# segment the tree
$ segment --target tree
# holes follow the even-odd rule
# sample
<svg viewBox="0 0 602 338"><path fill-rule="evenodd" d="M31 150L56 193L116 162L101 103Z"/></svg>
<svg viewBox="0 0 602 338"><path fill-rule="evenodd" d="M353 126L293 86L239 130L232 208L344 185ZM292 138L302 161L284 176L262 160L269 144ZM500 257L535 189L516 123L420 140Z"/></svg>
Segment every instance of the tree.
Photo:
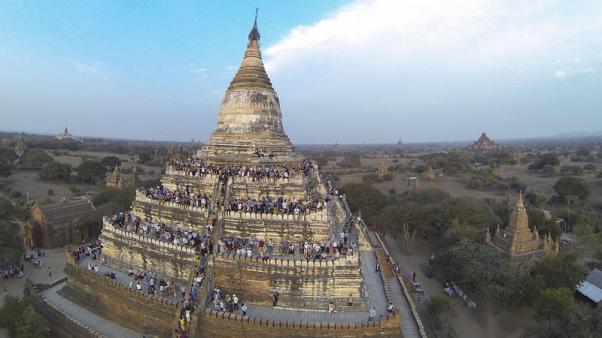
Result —
<svg viewBox="0 0 602 338"><path fill-rule="evenodd" d="M442 322L448 321L449 317L454 316L454 311L453 306L450 301L446 296L440 295L434 295L427 304L427 311L430 317L434 319L434 323L436 328L440 329Z"/></svg>
<svg viewBox="0 0 602 338"><path fill-rule="evenodd" d="M43 336L44 323L43 319L26 300L22 300L12 295L7 295L4 299L4 304L0 310L0 327L7 329L11 337L16 338L35 338Z"/></svg>
<svg viewBox="0 0 602 338"><path fill-rule="evenodd" d="M18 324L14 331L13 336L15 338L35 338L43 336L44 325L44 321L42 317L37 313L31 305L28 305L21 314Z"/></svg>
<svg viewBox="0 0 602 338"><path fill-rule="evenodd" d="M352 183L344 186L342 190L345 192L347 200L351 209L356 213L361 211L362 216L368 225L376 224L378 215L380 210L385 204L386 200L384 195L377 189L368 184L362 183Z"/></svg>
<svg viewBox="0 0 602 338"><path fill-rule="evenodd" d="M109 187L104 189L95 196L93 200L94 205L98 207L102 206L106 204L110 204L111 213L123 211L129 208L135 197L135 189L131 187L115 188Z"/></svg>
<svg viewBox="0 0 602 338"><path fill-rule="evenodd" d="M4 298L4 304L0 310L0 327L5 328L9 330L9 332L13 331L16 325L18 325L19 319L26 306L22 300L15 296L11 295L6 295Z"/></svg>
<svg viewBox="0 0 602 338"><path fill-rule="evenodd" d="M40 169L54 160L50 155L48 155L43 149L35 148L27 150L21 159L20 163L24 168L33 169Z"/></svg>
<svg viewBox="0 0 602 338"><path fill-rule="evenodd" d="M567 321L573 316L576 311L576 307L571 289L562 287L560 288L549 288L542 291L539 297L535 300L534 308L536 312L535 317L538 320L547 320L548 322L555 321Z"/></svg>
<svg viewBox="0 0 602 338"><path fill-rule="evenodd" d="M458 197L445 200L441 206L442 224L442 234L447 236L453 239L468 238L479 241L482 237L482 231L483 227L499 223L499 221L494 213L484 201L475 198L469 197Z"/></svg>
<svg viewBox="0 0 602 338"><path fill-rule="evenodd" d="M0 266L12 263L18 260L23 251L23 241L20 232L20 228L18 224L13 222L12 219L18 216L19 210L13 205L11 201L3 197L0 197Z"/></svg>
<svg viewBox="0 0 602 338"><path fill-rule="evenodd" d="M554 176L557 174L556 170L553 166L547 165L543 167L542 166L541 172L542 170L542 175L548 177Z"/></svg>
<svg viewBox="0 0 602 338"><path fill-rule="evenodd" d="M589 163L583 166L583 171L587 172L591 172L589 173L596 171L596 167L593 163Z"/></svg>
<svg viewBox="0 0 602 338"><path fill-rule="evenodd" d="M555 153L546 153L542 155L541 155L539 159L528 167L528 170L540 170L546 166L555 166L560 164L560 161L558 159L558 155Z"/></svg>
<svg viewBox="0 0 602 338"><path fill-rule="evenodd" d="M539 234L551 234L555 238L560 235L561 229L555 221L546 219L543 211L539 208L533 207L528 204L527 211L529 220L529 224L531 228L537 227Z"/></svg>
<svg viewBox="0 0 602 338"><path fill-rule="evenodd" d="M56 161L52 161L43 167L38 173L39 177L44 180L56 180L69 181L71 170L71 166L68 164L62 164Z"/></svg>
<svg viewBox="0 0 602 338"><path fill-rule="evenodd" d="M115 156L107 156L103 158L100 163L104 166L109 170L113 170L115 166L120 166L121 164L121 160Z"/></svg>
<svg viewBox="0 0 602 338"><path fill-rule="evenodd" d="M589 192L587 186L585 182L582 178L570 177L562 177L554 184L553 188L558 194L563 201L567 201L568 196L574 196L580 199L584 199L588 196Z"/></svg>
<svg viewBox="0 0 602 338"><path fill-rule="evenodd" d="M576 263L573 257L566 255L558 255L545 258L533 268L531 275L535 276L539 275L544 282L546 288L566 288L570 290L575 290L576 286L584 277L584 270L580 265Z"/></svg>
<svg viewBox="0 0 602 338"><path fill-rule="evenodd" d="M104 178L106 171L106 167L101 164L100 162L96 161L84 160L77 169L77 178L79 182L86 183L95 183L100 180Z"/></svg>
<svg viewBox="0 0 602 338"><path fill-rule="evenodd" d="M488 245L482 245L473 241L463 239L455 244L443 250L436 256L435 263L446 278L453 280L458 284L470 285L476 290L477 296L506 305L520 300L520 285L521 279L518 269L500 252Z"/></svg>
<svg viewBox="0 0 602 338"><path fill-rule="evenodd" d="M0 266L2 266L13 263L19 260L19 258L23 252L23 240L20 233L20 228L18 224L8 220L0 219Z"/></svg>
<svg viewBox="0 0 602 338"><path fill-rule="evenodd" d="M14 165L13 163L19 158L14 151L10 149L4 148L0 148L0 177L7 177L10 175Z"/></svg>
<svg viewBox="0 0 602 338"><path fill-rule="evenodd" d="M536 191L527 191L525 198L526 202L534 207L539 208L543 207L546 202L548 201L549 197L548 195L542 192Z"/></svg>

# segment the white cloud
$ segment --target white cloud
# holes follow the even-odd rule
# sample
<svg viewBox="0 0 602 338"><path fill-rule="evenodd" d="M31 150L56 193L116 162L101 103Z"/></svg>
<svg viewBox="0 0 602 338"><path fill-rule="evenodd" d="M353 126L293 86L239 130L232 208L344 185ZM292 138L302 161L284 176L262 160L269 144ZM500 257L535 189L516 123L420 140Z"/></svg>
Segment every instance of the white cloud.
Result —
<svg viewBox="0 0 602 338"><path fill-rule="evenodd" d="M586 68L570 70L557 70L554 72L554 76L556 79L563 80L567 79L572 76L586 74L593 73L597 70L591 67L586 67Z"/></svg>
<svg viewBox="0 0 602 338"><path fill-rule="evenodd" d="M67 61L71 63L74 67L77 72L90 76L94 77L101 80L106 80L106 74L100 69L104 64L100 62L96 62L89 64L83 63L72 59L67 59Z"/></svg>
<svg viewBox="0 0 602 338"><path fill-rule="evenodd" d="M194 80L198 83L204 83L205 79L207 79L209 75L208 70L207 68L201 67L192 67L190 70L194 77Z"/></svg>
<svg viewBox="0 0 602 338"><path fill-rule="evenodd" d="M421 60L425 57L441 58L450 67L476 68L506 67L518 61L551 56L546 54L549 50L585 33L602 32L602 11L583 9L579 13L567 12L563 6L568 6L557 1L542 0L527 3L523 1L461 0L359 0L342 8L328 17L311 25L295 27L278 42L266 49L266 64L271 72L278 72L284 68L310 60L341 59L365 63L367 67L395 60L402 62Z"/></svg>

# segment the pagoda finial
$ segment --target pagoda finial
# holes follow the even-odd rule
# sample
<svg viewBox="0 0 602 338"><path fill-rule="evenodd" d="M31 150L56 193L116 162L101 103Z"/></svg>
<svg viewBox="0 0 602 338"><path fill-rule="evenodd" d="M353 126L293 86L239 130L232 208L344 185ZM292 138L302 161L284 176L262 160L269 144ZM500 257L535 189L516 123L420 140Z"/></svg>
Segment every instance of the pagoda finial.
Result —
<svg viewBox="0 0 602 338"><path fill-rule="evenodd" d="M254 41L252 40L259 41L260 39L260 35L257 26L257 20L259 8L256 8L255 18L254 19L254 23L252 29L249 34L249 38L248 36L249 41Z"/></svg>
<svg viewBox="0 0 602 338"><path fill-rule="evenodd" d="M519 208L524 208L523 196L522 195L522 191L523 190L519 191L519 195L518 199L516 203L516 206Z"/></svg>

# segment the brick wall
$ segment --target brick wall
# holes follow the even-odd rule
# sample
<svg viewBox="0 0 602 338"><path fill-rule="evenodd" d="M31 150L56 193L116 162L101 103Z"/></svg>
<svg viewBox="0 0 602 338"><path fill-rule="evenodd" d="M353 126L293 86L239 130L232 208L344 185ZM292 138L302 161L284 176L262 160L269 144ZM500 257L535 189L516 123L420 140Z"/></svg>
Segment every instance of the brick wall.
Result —
<svg viewBox="0 0 602 338"><path fill-rule="evenodd" d="M324 322L301 323L276 321L251 317L244 317L232 314L207 310L198 314L197 320L198 326L193 333L193 337L242 337L246 338L257 337L402 337L400 329L400 322L399 315L393 315L386 318L377 323L369 323L339 324Z"/></svg>
<svg viewBox="0 0 602 338"><path fill-rule="evenodd" d="M125 231L112 225L105 219L100 239L103 245L103 254L110 265L119 267L126 272L128 269L152 271L164 276L180 281L188 281L194 265L195 251L189 247L176 245L163 241Z"/></svg>
<svg viewBox="0 0 602 338"><path fill-rule="evenodd" d="M271 297L273 290L277 290L280 294L279 304L286 307L328 310L328 300L334 300L341 309L345 309L350 294L354 300L351 310L364 309L365 301L361 294L362 282L357 255L349 260L342 259L334 260L315 261L279 259L272 259L265 262L254 258L245 258L222 255L218 255L209 261L215 278L214 285L222 289L224 294L236 294L244 302L266 305L271 305Z"/></svg>
<svg viewBox="0 0 602 338"><path fill-rule="evenodd" d="M59 293L63 296L97 314L120 325L145 334L169 337L174 328L176 313L176 303L161 298L138 292L116 281L98 275L93 272L81 268L69 260L64 270L68 277L67 284Z"/></svg>

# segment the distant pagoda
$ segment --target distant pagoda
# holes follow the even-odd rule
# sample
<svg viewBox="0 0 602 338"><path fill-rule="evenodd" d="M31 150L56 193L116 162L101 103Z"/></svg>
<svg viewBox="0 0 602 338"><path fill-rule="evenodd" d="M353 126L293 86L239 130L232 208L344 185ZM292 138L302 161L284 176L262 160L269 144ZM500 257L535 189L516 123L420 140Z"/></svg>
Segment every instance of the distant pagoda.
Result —
<svg viewBox="0 0 602 338"><path fill-rule="evenodd" d="M25 152L27 148L25 143L24 140L23 134L21 134L17 139L14 150L17 155L19 158L22 157Z"/></svg>
<svg viewBox="0 0 602 338"><path fill-rule="evenodd" d="M66 125L65 128L63 132L59 134L55 137L58 140L69 140L78 142L82 143L83 141L81 137L79 138L71 134L68 129Z"/></svg>
<svg viewBox="0 0 602 338"><path fill-rule="evenodd" d="M469 147L472 149L478 151L488 151L497 150L501 148L502 147L498 144L497 144L487 136L485 132L483 132L477 141L476 141Z"/></svg>

